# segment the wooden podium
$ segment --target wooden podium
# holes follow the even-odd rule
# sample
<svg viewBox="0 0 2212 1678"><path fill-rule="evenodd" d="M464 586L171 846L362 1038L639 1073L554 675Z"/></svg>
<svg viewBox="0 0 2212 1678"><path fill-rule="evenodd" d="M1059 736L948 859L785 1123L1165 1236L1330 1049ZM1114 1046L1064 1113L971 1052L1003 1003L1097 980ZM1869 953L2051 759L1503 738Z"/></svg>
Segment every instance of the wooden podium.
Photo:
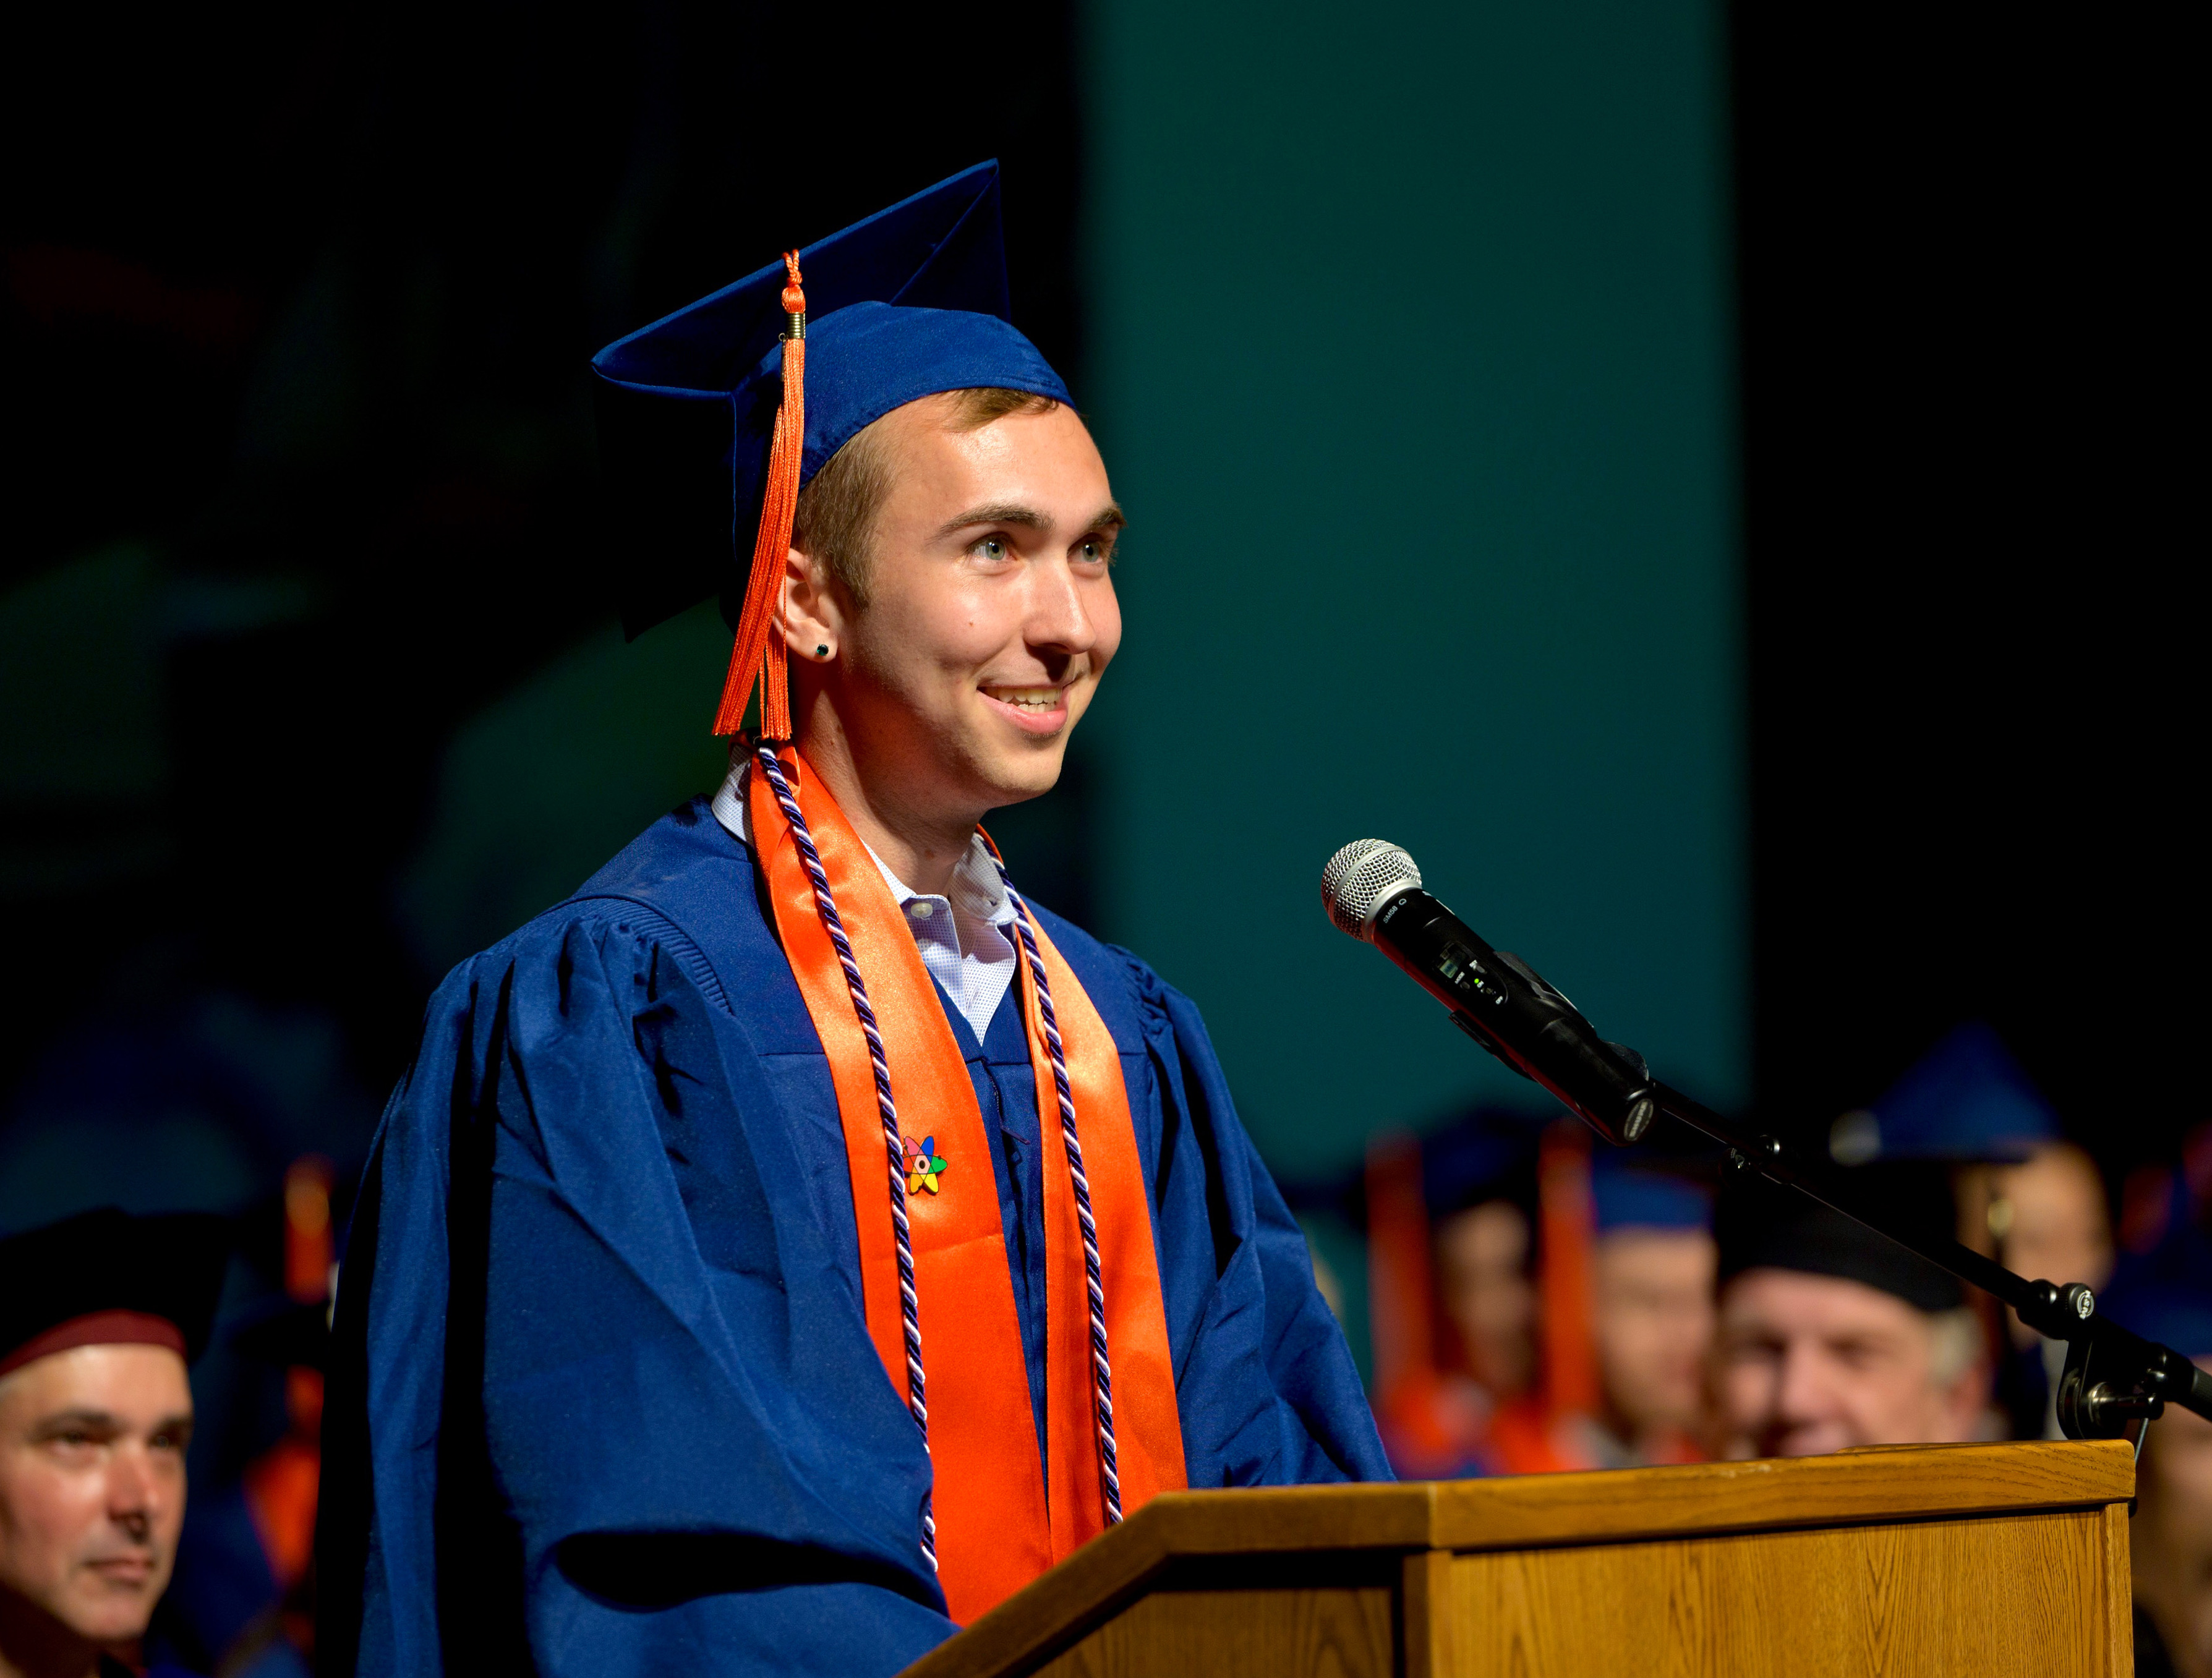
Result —
<svg viewBox="0 0 2212 1678"><path fill-rule="evenodd" d="M1235 1678L1597 1678L1648 1674L1719 1678L2074 1675L2126 1678L2133 1671L2127 1518L2135 1461L2124 1441L1867 1449L1822 1457L1447 1482L1182 1493L1164 1495L908 1669L902 1678L1131 1678L1162 1675Z"/></svg>

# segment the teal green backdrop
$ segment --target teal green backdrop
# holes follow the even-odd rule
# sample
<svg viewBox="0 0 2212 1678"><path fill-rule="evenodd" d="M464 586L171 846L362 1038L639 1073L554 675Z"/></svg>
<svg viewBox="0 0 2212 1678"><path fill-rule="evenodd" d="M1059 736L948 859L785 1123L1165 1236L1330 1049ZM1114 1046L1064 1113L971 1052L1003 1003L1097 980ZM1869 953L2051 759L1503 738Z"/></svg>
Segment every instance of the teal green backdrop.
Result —
<svg viewBox="0 0 2212 1678"><path fill-rule="evenodd" d="M1494 943L1520 954L1662 1073L1724 1106L1748 1094L1744 772L1723 27L1714 0L1345 8L1115 0L1088 20L1087 407L1132 523L1120 576L1127 639L1085 730L1099 778L1101 919L1202 1004L1249 1125L1279 1172L1305 1176L1349 1164L1378 1129L1424 1123L1462 1096L1516 1087L1381 958L1332 930L1317 905L1318 873L1336 845L1371 833L1407 845L1438 894Z"/></svg>

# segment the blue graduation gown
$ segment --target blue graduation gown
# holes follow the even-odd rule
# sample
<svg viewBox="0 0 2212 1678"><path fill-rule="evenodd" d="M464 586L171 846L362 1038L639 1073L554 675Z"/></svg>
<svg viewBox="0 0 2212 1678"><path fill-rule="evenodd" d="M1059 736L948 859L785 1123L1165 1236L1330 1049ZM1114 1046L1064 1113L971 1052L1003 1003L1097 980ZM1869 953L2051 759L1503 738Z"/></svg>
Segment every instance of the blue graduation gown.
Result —
<svg viewBox="0 0 2212 1678"><path fill-rule="evenodd" d="M916 1542L929 1460L865 1330L847 1154L827 1062L764 910L750 857L699 798L658 822L571 899L452 973L429 1003L422 1046L379 1128L352 1223L338 1295L319 1554L325 1669L361 1674L893 1673L955 1630ZM1341 1332L1316 1289L1304 1239L1240 1124L1195 1008L1139 961L1039 910L1119 1046L1153 1220L1190 1485L1216 1487L1389 1477ZM1043 1404L1044 1288L1036 1101L1018 1008L1010 1000L981 1044L954 1014L994 1155L1035 1407Z"/></svg>

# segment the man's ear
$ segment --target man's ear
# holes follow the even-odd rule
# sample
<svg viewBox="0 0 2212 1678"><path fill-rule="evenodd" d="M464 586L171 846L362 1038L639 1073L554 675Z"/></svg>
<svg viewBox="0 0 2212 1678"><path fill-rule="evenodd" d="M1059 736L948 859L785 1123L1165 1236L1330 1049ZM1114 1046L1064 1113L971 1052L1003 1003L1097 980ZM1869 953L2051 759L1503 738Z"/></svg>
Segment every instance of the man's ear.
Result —
<svg viewBox="0 0 2212 1678"><path fill-rule="evenodd" d="M1944 1414L1948 1440L1964 1442L1973 1440L1983 1415L1991 1401L1992 1372L1986 1360L1978 1356L1949 1384L1938 1389L1939 1405Z"/></svg>
<svg viewBox="0 0 2212 1678"><path fill-rule="evenodd" d="M842 645L847 618L838 592L823 565L795 548L787 549L781 603L783 633L788 649L801 660L819 661L818 648L830 647L832 657Z"/></svg>

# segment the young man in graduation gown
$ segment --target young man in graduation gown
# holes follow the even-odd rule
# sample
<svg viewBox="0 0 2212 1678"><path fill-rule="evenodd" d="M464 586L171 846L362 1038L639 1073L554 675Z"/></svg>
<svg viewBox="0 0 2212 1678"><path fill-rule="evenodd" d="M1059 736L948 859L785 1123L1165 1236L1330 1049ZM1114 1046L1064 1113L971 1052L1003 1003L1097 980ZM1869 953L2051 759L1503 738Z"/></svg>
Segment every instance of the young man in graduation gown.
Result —
<svg viewBox="0 0 2212 1678"><path fill-rule="evenodd" d="M187 1368L207 1344L228 1252L222 1220L198 1214L137 1218L105 1208L0 1240L0 1675L7 1678L125 1678L131 1670L117 1655L137 1645L170 1581L185 1509L185 1453L194 1420ZM148 1678L185 1678L177 1668L158 1666Z"/></svg>
<svg viewBox="0 0 2212 1678"><path fill-rule="evenodd" d="M1601 1148L1590 1154L1592 1242L1589 1263L1591 1347L1597 1402L1577 1431L1581 1457L1588 1467L1626 1467L1698 1461L1707 1424L1705 1387L1712 1336L1717 1250L1711 1234L1711 1196L1687 1173L1646 1169L1632 1154Z"/></svg>
<svg viewBox="0 0 2212 1678"><path fill-rule="evenodd" d="M1387 1476L1360 1385L1295 1226L1239 1124L1196 1009L1143 964L1020 897L976 826L987 810L1045 791L1121 633L1109 566L1121 522L1104 469L1060 379L1008 322L994 166L980 167L617 342L597 358L602 448L626 533L624 609L633 631L720 588L738 633L719 731L760 707L721 790L662 819L566 901L452 974L430 1003L423 1044L379 1132L341 1280L320 1553L326 1662L360 1673L894 1672L1163 1490Z"/></svg>

